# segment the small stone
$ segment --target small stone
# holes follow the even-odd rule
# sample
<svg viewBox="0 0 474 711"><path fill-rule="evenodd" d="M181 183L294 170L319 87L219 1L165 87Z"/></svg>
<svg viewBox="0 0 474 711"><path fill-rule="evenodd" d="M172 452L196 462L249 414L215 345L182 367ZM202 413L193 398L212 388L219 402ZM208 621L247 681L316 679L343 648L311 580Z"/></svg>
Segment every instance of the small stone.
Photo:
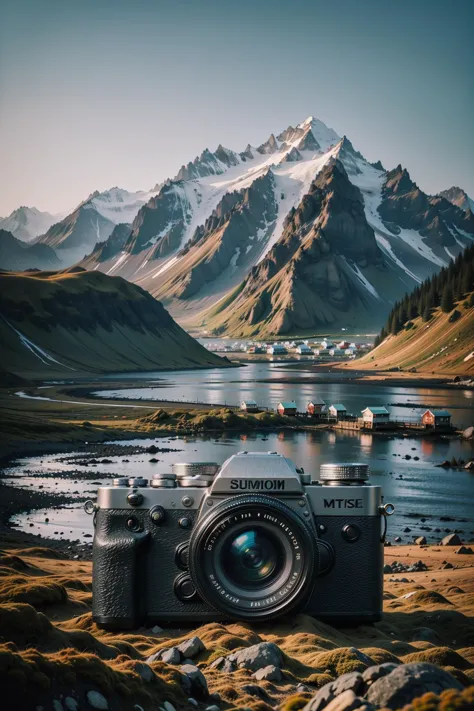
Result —
<svg viewBox="0 0 474 711"><path fill-rule="evenodd" d="M383 573L386 574L392 573L392 568L390 564L385 564L383 569Z"/></svg>
<svg viewBox="0 0 474 711"><path fill-rule="evenodd" d="M461 546L457 551L456 549L455 554L463 555L472 554L474 553L474 552L471 547Z"/></svg>
<svg viewBox="0 0 474 711"><path fill-rule="evenodd" d="M165 711L176 711L175 707L169 701L165 700L163 704Z"/></svg>
<svg viewBox="0 0 474 711"><path fill-rule="evenodd" d="M63 711L63 706L60 700L53 700L53 710L56 711Z"/></svg>
<svg viewBox="0 0 474 711"><path fill-rule="evenodd" d="M195 636L191 638L186 640L178 645L177 648L182 655L186 658L192 658L198 655L202 651L204 651L205 647L203 643L199 637Z"/></svg>
<svg viewBox="0 0 474 711"><path fill-rule="evenodd" d="M220 707L216 705L210 705L205 708L205 711L220 711Z"/></svg>
<svg viewBox="0 0 474 711"><path fill-rule="evenodd" d="M282 673L279 667L272 665L267 666L257 670L253 675L254 678L259 681L263 680L270 681L282 681Z"/></svg>
<svg viewBox="0 0 474 711"><path fill-rule="evenodd" d="M172 647L172 648L164 650L161 654L161 660L168 664L177 664L181 661L181 656L179 651L176 647Z"/></svg>
<svg viewBox="0 0 474 711"><path fill-rule="evenodd" d="M218 703L222 702L221 701L221 696L219 692L214 692L209 695L209 699Z"/></svg>
<svg viewBox="0 0 474 711"><path fill-rule="evenodd" d="M421 537L417 537L414 542L417 545L425 545L427 542L427 540L425 536L419 536Z"/></svg>
<svg viewBox="0 0 474 711"><path fill-rule="evenodd" d="M192 697L189 697L187 700L189 704L190 704L197 707L198 705L198 701Z"/></svg>
<svg viewBox="0 0 474 711"><path fill-rule="evenodd" d="M395 536L394 541L398 543L402 541L402 538L399 536Z"/></svg>
<svg viewBox="0 0 474 711"><path fill-rule="evenodd" d="M78 702L73 698L69 696L67 696L64 700L64 705L68 711L77 711L78 707Z"/></svg>
<svg viewBox="0 0 474 711"><path fill-rule="evenodd" d="M218 668L224 663L225 659L223 656L221 656L217 658L210 664L210 668Z"/></svg>
<svg viewBox="0 0 474 711"><path fill-rule="evenodd" d="M87 692L86 697L88 702L91 707L100 711L107 711L109 707L107 699L99 692L95 691L96 690L92 690Z"/></svg>
<svg viewBox="0 0 474 711"><path fill-rule="evenodd" d="M157 625L155 625L151 630L152 633L157 635L163 632L163 629Z"/></svg>
<svg viewBox="0 0 474 711"><path fill-rule="evenodd" d="M408 533L412 531L411 530L409 527L405 527L403 530L404 533Z"/></svg>

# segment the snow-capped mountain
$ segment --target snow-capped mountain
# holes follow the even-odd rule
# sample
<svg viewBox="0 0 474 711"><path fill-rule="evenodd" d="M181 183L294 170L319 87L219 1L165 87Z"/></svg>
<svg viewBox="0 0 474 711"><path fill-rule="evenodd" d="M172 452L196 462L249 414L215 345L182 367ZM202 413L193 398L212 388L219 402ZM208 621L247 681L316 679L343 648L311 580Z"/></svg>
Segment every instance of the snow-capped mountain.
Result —
<svg viewBox="0 0 474 711"><path fill-rule="evenodd" d="M140 191L134 193L116 187L101 193L96 190L72 212L58 222L54 224L43 234L34 241L38 243L47 244L55 249L64 266L68 266L80 260L94 248L97 242L104 242L113 233L115 226L121 223L131 223L141 207L149 200L153 193Z"/></svg>
<svg viewBox="0 0 474 711"><path fill-rule="evenodd" d="M30 242L36 237L47 231L51 225L61 219L64 215L55 215L48 212L43 212L34 207L21 206L12 212L8 217L0 218L0 228L10 232L17 238L25 242Z"/></svg>
<svg viewBox="0 0 474 711"><path fill-rule="evenodd" d="M471 212L474 212L474 200L462 189L453 185L452 187L446 190L440 192L439 195L447 199L448 201L464 210L464 211L471 210Z"/></svg>
<svg viewBox="0 0 474 711"><path fill-rule="evenodd" d="M99 247L82 263L89 268L118 274L143 286L167 304L170 311L182 323L216 333L266 335L309 331L328 326L379 326L395 300L453 259L474 237L474 217L442 196L428 197L401 166L387 172L380 162L369 163L345 136L341 137L316 118L310 117L295 127L291 126L257 146L247 145L244 151L234 152L220 145L214 153L208 150L179 170L175 178L164 182L157 193L138 211L127 238L124 227L109 245Z"/></svg>

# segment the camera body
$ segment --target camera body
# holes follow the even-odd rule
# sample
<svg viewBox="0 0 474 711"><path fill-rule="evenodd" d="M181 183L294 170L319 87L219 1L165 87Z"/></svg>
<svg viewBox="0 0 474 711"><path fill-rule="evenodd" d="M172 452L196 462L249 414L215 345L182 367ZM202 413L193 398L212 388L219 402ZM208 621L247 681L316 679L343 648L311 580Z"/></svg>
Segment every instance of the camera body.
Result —
<svg viewBox="0 0 474 711"><path fill-rule="evenodd" d="M195 623L238 619L250 621L264 620L298 611L332 623L347 624L374 622L381 618L383 593L383 550L382 519L391 505L383 506L381 487L368 485L366 465L321 465L319 482L314 482L288 459L276 453L241 453L231 456L220 468L214 463L175 464L171 474L155 475L149 484L145 479L116 479L112 487L100 487L94 508L93 581L93 620L106 629L130 629L141 625Z"/></svg>

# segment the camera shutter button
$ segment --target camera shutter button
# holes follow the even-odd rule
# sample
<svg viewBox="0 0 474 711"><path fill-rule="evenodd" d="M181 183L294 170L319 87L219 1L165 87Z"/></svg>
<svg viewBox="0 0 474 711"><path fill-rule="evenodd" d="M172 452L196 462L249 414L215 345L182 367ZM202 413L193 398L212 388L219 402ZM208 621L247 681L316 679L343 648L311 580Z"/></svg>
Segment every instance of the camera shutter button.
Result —
<svg viewBox="0 0 474 711"><path fill-rule="evenodd" d="M346 524L342 530L342 535L345 540L352 543L358 540L360 536L360 530L358 526L354 524Z"/></svg>
<svg viewBox="0 0 474 711"><path fill-rule="evenodd" d="M127 500L130 506L135 506L133 507L140 506L143 502L144 498L142 494L138 492L132 492L127 496Z"/></svg>

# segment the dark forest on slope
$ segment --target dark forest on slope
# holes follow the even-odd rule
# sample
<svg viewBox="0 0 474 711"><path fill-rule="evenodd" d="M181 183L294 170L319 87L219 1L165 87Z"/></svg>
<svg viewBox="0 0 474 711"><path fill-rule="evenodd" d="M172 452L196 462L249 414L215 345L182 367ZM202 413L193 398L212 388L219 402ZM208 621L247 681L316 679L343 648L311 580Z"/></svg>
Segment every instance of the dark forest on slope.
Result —
<svg viewBox="0 0 474 711"><path fill-rule="evenodd" d="M412 319L420 317L426 322L430 320L434 309L440 307L445 314L452 312L450 320L455 321L461 313L454 307L458 301L463 307L468 308L474 306L474 243L437 274L427 279L410 293L405 295L403 299L395 303L382 330L375 340L375 346L379 345L389 334L395 335L400 332L402 328L408 329L412 327Z"/></svg>

